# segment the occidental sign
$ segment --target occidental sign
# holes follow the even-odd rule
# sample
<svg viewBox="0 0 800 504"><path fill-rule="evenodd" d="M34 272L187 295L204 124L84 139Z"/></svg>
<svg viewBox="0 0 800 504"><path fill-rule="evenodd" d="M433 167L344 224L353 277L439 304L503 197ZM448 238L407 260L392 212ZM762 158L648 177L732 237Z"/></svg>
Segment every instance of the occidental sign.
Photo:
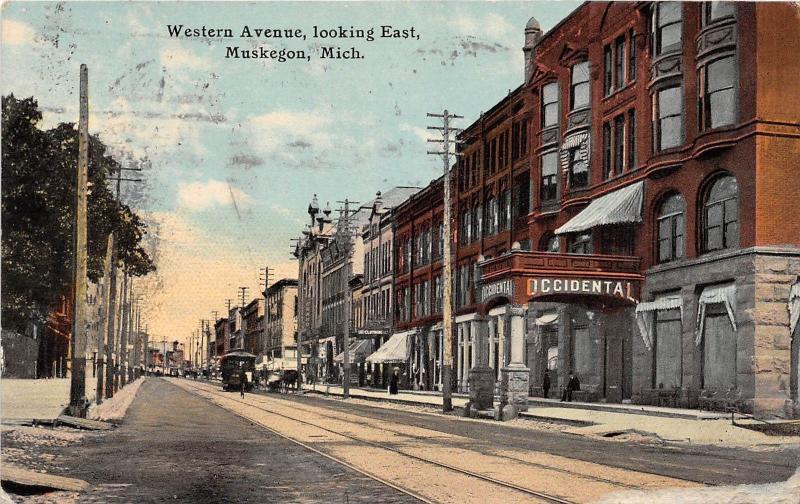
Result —
<svg viewBox="0 0 800 504"><path fill-rule="evenodd" d="M615 280L545 277L538 277L528 279L528 295L532 297L545 295L560 294L604 295L635 301L635 286L633 282L625 280Z"/></svg>

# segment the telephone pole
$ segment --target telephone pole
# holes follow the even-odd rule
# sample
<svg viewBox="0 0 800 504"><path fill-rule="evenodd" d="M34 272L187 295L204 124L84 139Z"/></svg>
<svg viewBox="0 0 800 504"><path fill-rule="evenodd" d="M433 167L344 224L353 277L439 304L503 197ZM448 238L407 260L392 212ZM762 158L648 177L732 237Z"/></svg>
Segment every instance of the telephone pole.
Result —
<svg viewBox="0 0 800 504"><path fill-rule="evenodd" d="M113 233L109 233L107 240L107 249L104 267L104 285L101 315L103 318L103 326L98 330L96 389L96 404L102 404L104 391L104 357L108 352L108 342L106 336L108 332L108 326L113 323L113 314L110 310L111 289L110 280L113 256L113 251L115 246Z"/></svg>
<svg viewBox="0 0 800 504"><path fill-rule="evenodd" d="M445 109L442 114L427 113L428 117L440 118L443 126L428 126L428 130L435 130L441 133L442 139L432 139L427 142L440 143L442 147L441 151L428 151L427 154L441 156L443 162L444 178L444 208L443 225L444 229L443 272L442 276L443 286L443 354L442 372L443 392L443 413L452 412L452 383L451 379L453 362L452 349L452 284L451 229L451 201L450 158L456 154L450 152L450 144L455 142L449 136L462 130L451 127L450 121L454 119L460 119L464 117L452 114Z"/></svg>
<svg viewBox="0 0 800 504"><path fill-rule="evenodd" d="M79 150L77 172L76 205L74 240L73 287L74 317L72 329L71 359L70 414L77 417L86 417L87 399L85 393L85 376L87 336L87 307L86 302L87 290L88 224L87 220L88 204L88 69L83 63L80 67L79 96Z"/></svg>
<svg viewBox="0 0 800 504"><path fill-rule="evenodd" d="M343 210L340 210L341 214L337 232L337 238L344 247L345 253L344 275L345 281L345 318L343 340L343 398L347 400L350 396L350 365L349 350L350 328L352 321L352 297L349 284L352 274L352 260L353 248L352 237L353 233L350 222L350 203L356 204L359 202L353 202L347 199L337 202L345 204Z"/></svg>
<svg viewBox="0 0 800 504"><path fill-rule="evenodd" d="M271 281L273 280L274 274L268 265L265 265L262 278L260 275L260 280L264 281L264 313L262 321L263 323L261 341L258 347L260 352L265 352L267 345L272 343L267 341L268 336L267 325L268 318L267 293ZM300 367L298 367L298 375L300 371Z"/></svg>
<svg viewBox="0 0 800 504"><path fill-rule="evenodd" d="M118 358L118 388L123 388L126 384L127 342L128 344L129 316L130 301L129 298L129 275L123 271L122 299L121 312L120 343L119 347L120 351Z"/></svg>

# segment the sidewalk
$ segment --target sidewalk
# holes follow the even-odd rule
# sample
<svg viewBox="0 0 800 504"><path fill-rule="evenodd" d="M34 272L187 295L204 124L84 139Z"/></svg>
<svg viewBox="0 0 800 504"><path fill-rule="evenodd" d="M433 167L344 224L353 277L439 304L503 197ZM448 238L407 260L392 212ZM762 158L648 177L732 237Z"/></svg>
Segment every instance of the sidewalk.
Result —
<svg viewBox="0 0 800 504"><path fill-rule="evenodd" d="M530 398L529 411L521 413L521 417L546 422L572 425L565 432L588 436L613 437L615 433L634 432L648 436L654 436L663 441L696 444L711 444L738 447L765 445L774 446L800 444L800 437L772 436L732 425L729 414L703 412L691 410L623 404L581 403L562 403L555 399ZM429 407L441 407L441 394L436 392L403 391L391 397L386 391L373 389L351 388L350 394L353 398ZM326 388L331 395L342 396L342 387L335 385L316 385L316 392L325 394ZM453 408L463 408L469 397L464 394L453 394ZM312 390L311 385L304 385L305 390Z"/></svg>

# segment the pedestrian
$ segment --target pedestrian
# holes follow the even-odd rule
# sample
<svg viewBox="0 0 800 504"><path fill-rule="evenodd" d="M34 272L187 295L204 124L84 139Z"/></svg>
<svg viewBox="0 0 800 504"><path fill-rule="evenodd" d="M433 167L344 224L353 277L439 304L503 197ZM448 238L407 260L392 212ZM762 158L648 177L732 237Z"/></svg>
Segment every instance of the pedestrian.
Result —
<svg viewBox="0 0 800 504"><path fill-rule="evenodd" d="M548 398L549 392L550 387L551 383L549 375L549 371L547 369L544 371L543 382L542 380L543 396L544 398Z"/></svg>
<svg viewBox="0 0 800 504"><path fill-rule="evenodd" d="M241 387L240 392L241 398L245 398L245 392L247 381L247 375L245 372L244 368L241 368L239 376L240 380Z"/></svg>
<svg viewBox="0 0 800 504"><path fill-rule="evenodd" d="M399 377L399 369L395 368L393 373L390 378L389 387L389 395L398 395Z"/></svg>
<svg viewBox="0 0 800 504"><path fill-rule="evenodd" d="M572 395L573 391L580 391L580 383L578 379L573 372L569 372L569 380L561 399L562 402L566 400L568 402L572 402Z"/></svg>

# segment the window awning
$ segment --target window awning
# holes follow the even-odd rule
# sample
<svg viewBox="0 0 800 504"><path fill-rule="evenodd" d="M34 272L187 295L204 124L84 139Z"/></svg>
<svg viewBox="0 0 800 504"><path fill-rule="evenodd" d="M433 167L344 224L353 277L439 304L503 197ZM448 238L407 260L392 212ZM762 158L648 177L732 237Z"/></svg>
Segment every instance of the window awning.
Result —
<svg viewBox="0 0 800 504"><path fill-rule="evenodd" d="M373 344L372 339L360 339L350 344L349 350L349 362L352 364L357 364L365 362L366 358L373 352ZM344 352L343 352L334 357L334 362L344 362Z"/></svg>
<svg viewBox="0 0 800 504"><path fill-rule="evenodd" d="M638 304L635 311L637 323L643 341L648 351L652 350L653 344L653 321L652 312L663 310L677 309L681 310L681 319L682 317L682 298L678 295L672 295L668 296L662 296L651 302L643 302Z"/></svg>
<svg viewBox="0 0 800 504"><path fill-rule="evenodd" d="M642 221L643 181L631 185L615 191L594 200L583 210L562 226L555 230L555 234L575 233L587 230L597 226L627 223L638 223Z"/></svg>
<svg viewBox="0 0 800 504"><path fill-rule="evenodd" d="M701 294L698 300L698 312L696 338L695 342L698 346L702 340L706 309L709 304L724 304L733 330L736 331L737 327L734 314L734 308L736 304L736 293L735 284L732 283L723 285L706 287Z"/></svg>
<svg viewBox="0 0 800 504"><path fill-rule="evenodd" d="M409 354L408 337L411 332L407 332L396 333L375 352L370 355L366 358L366 362L378 364L383 363L403 363L407 361Z"/></svg>
<svg viewBox="0 0 800 504"><path fill-rule="evenodd" d="M790 335L794 335L794 332L797 327L800 320L800 281L799 281L792 285L790 292L789 301L790 323Z"/></svg>

